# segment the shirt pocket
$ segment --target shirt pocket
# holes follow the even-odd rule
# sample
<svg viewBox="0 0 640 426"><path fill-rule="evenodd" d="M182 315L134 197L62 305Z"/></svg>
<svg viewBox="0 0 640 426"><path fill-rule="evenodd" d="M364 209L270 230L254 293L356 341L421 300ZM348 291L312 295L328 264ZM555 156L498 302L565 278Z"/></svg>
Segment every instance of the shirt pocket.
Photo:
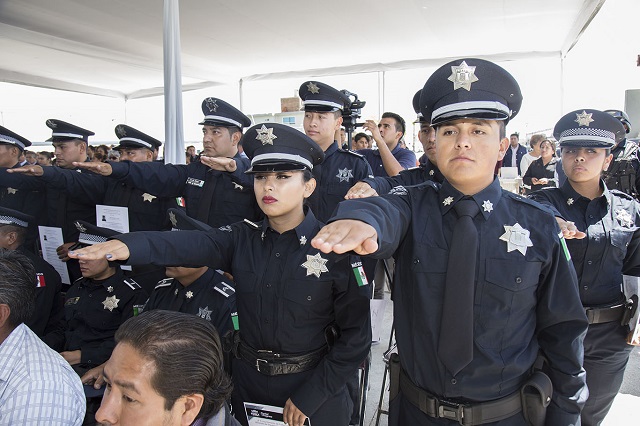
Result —
<svg viewBox="0 0 640 426"><path fill-rule="evenodd" d="M530 340L535 332L536 322L537 289L540 277L541 262L522 261L506 259L486 259L485 281L479 281L476 290L474 308L475 315L474 339L479 346L487 348L500 348L522 344Z"/></svg>
<svg viewBox="0 0 640 426"><path fill-rule="evenodd" d="M284 296L285 302L283 311L285 324L291 324L297 327L304 327L302 320L308 324L310 322L317 322L319 326L323 327L327 325L329 321L333 316L333 280L309 279L291 279L286 282Z"/></svg>
<svg viewBox="0 0 640 426"><path fill-rule="evenodd" d="M256 318L260 315L259 306L259 296L257 290L257 286L260 284L255 273L244 269L233 268L233 274L235 285L235 290L238 295L236 298L236 302L239 313L238 312L239 317L243 317Z"/></svg>

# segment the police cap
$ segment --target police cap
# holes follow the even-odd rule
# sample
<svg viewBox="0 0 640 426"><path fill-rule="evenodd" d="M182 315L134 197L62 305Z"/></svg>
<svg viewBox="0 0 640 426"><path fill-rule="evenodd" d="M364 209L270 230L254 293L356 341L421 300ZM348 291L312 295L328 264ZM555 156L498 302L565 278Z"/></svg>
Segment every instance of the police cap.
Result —
<svg viewBox="0 0 640 426"><path fill-rule="evenodd" d="M251 161L251 168L244 173L251 173L310 169L324 161L324 152L315 142L303 133L289 126L276 123L263 123L254 126L247 130L242 139L245 153Z"/></svg>
<svg viewBox="0 0 640 426"><path fill-rule="evenodd" d="M421 111L420 106L420 101L422 90L423 89L419 89L415 94L412 101L413 108L417 115L417 118L415 122L425 122L427 121L424 117Z"/></svg>
<svg viewBox="0 0 640 426"><path fill-rule="evenodd" d="M0 226L7 225L11 225L26 229L29 228L30 223L33 223L35 219L31 216L15 210L4 207L0 207Z"/></svg>
<svg viewBox="0 0 640 426"><path fill-rule="evenodd" d="M123 124L118 124L114 130L116 135L119 139L119 145L113 149L119 150L126 148L146 148L152 151L157 149L163 144L160 141L130 126Z"/></svg>
<svg viewBox="0 0 640 426"><path fill-rule="evenodd" d="M31 146L31 142L25 138L21 136L2 126L0 126L0 144L11 145L18 147L22 151L27 147Z"/></svg>
<svg viewBox="0 0 640 426"><path fill-rule="evenodd" d="M241 128L247 127L251 125L251 119L234 107L221 99L212 97L208 97L202 101L202 109L204 116L204 120L198 124L203 125L226 127L231 127L235 126Z"/></svg>
<svg viewBox="0 0 640 426"><path fill-rule="evenodd" d="M518 84L511 74L501 67L489 61L472 58L464 58L447 63L434 72L424 85L420 99L420 109L425 119L430 121L432 125L463 118L474 118L486 120L502 120L507 121L516 116L520 109L522 101L522 95Z"/></svg>
<svg viewBox="0 0 640 426"><path fill-rule="evenodd" d="M307 81L300 86L299 91L299 95L303 102L304 110L310 112L330 112L339 110L343 111L351 104L351 100L347 95L324 83L315 81Z"/></svg>
<svg viewBox="0 0 640 426"><path fill-rule="evenodd" d="M167 211L168 216L173 228L171 229L178 231L186 230L190 230L211 231L213 228L207 224L199 221L188 216L184 210L175 208L169 208Z"/></svg>
<svg viewBox="0 0 640 426"><path fill-rule="evenodd" d="M625 138L625 130L621 122L608 113L591 109L584 109L571 112L563 116L556 124L553 131L554 137L559 143L560 147L580 147L603 148L612 148Z"/></svg>
<svg viewBox="0 0 640 426"><path fill-rule="evenodd" d="M106 242L110 238L120 234L120 232L107 228L100 227L78 219L74 224L79 232L78 242L85 246Z"/></svg>
<svg viewBox="0 0 640 426"><path fill-rule="evenodd" d="M91 131L63 121L55 119L47 119L46 124L52 131L52 142L63 142L76 139L83 140L88 143L88 137L94 135L95 133Z"/></svg>

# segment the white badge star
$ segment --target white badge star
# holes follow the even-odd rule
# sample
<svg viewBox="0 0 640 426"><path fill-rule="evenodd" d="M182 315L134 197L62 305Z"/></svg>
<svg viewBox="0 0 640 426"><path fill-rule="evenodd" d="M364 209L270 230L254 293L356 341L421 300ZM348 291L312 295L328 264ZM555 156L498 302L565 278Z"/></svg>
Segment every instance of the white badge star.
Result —
<svg viewBox="0 0 640 426"><path fill-rule="evenodd" d="M243 186L235 182L233 182L234 188L235 189L243 190Z"/></svg>
<svg viewBox="0 0 640 426"><path fill-rule="evenodd" d="M574 199L572 198L568 198L566 202L567 202L567 206L568 204L569 206L573 204L574 203Z"/></svg>
<svg viewBox="0 0 640 426"><path fill-rule="evenodd" d="M318 94L319 92L319 88L314 82L310 82L307 86L308 91L313 94Z"/></svg>
<svg viewBox="0 0 640 426"><path fill-rule="evenodd" d="M452 73L448 80L454 83L454 90L458 90L459 88L463 88L470 92L471 88L471 84L479 80L474 73L476 68L475 66L468 66L464 60L459 66L451 66Z"/></svg>
<svg viewBox="0 0 640 426"><path fill-rule="evenodd" d="M170 211L169 213L169 217L172 224L175 228L177 225L177 219L174 212Z"/></svg>
<svg viewBox="0 0 640 426"><path fill-rule="evenodd" d="M186 298L191 299L193 296L193 292L191 291L187 291L185 295L186 295Z"/></svg>
<svg viewBox="0 0 640 426"><path fill-rule="evenodd" d="M429 175L432 176L436 173L435 172L433 169L429 171Z"/></svg>
<svg viewBox="0 0 640 426"><path fill-rule="evenodd" d="M212 313L212 310L210 310L209 311L208 306L207 306L203 308L199 308L198 316L208 321L212 321L211 320L210 314Z"/></svg>
<svg viewBox="0 0 640 426"><path fill-rule="evenodd" d="M443 200L443 205L446 206L450 205L454 200L455 199L451 196L447 197Z"/></svg>
<svg viewBox="0 0 640 426"><path fill-rule="evenodd" d="M588 113L587 114L585 110L580 114L576 113L576 120L573 120L580 126L590 126L590 123L594 121L592 118L592 113Z"/></svg>
<svg viewBox="0 0 640 426"><path fill-rule="evenodd" d="M261 141L263 145L273 145L273 140L277 138L277 136L273 134L273 128L268 128L263 124L261 128L257 130L257 135L256 139Z"/></svg>
<svg viewBox="0 0 640 426"><path fill-rule="evenodd" d="M104 307L103 309L107 309L112 312L114 308L118 308L118 303L121 299L117 299L115 295L106 298L102 303Z"/></svg>
<svg viewBox="0 0 640 426"><path fill-rule="evenodd" d="M487 200L483 201L483 210L486 212L491 212L493 209L493 205L490 200Z"/></svg>
<svg viewBox="0 0 640 426"><path fill-rule="evenodd" d="M126 136L127 135L126 130L122 125L118 125L116 128L116 132L119 138L122 138Z"/></svg>
<svg viewBox="0 0 640 426"><path fill-rule="evenodd" d="M516 250L520 251L524 255L526 254L527 248L533 246L533 244L530 238L530 231L523 228L517 223L512 226L504 225L505 233L499 238L507 243L507 251L510 252Z"/></svg>
<svg viewBox="0 0 640 426"><path fill-rule="evenodd" d="M321 257L320 252L315 255L306 255L307 261L300 265L305 268L307 276L314 275L319 278L322 272L328 272L328 268L325 266L328 260Z"/></svg>
<svg viewBox="0 0 640 426"><path fill-rule="evenodd" d="M623 226L629 228L633 225L633 221L631 215L625 210L620 209L622 210L616 210L616 218L620 223Z"/></svg>
<svg viewBox="0 0 640 426"><path fill-rule="evenodd" d="M348 182L353 178L353 175L352 170L345 168L343 169L338 169L338 173L336 176L340 181L341 182L345 181Z"/></svg>
<svg viewBox="0 0 640 426"><path fill-rule="evenodd" d="M7 187L7 193L10 194L16 194L18 190L10 187Z"/></svg>
<svg viewBox="0 0 640 426"><path fill-rule="evenodd" d="M113 287L111 286L110 285L107 289L107 290L109 293L113 292Z"/></svg>
<svg viewBox="0 0 640 426"><path fill-rule="evenodd" d="M217 112L218 107L220 107L217 104L217 99L214 99L210 97L205 100L206 105L210 112Z"/></svg>
<svg viewBox="0 0 640 426"><path fill-rule="evenodd" d="M152 202L153 200L153 199L157 198L157 197L148 193L144 193L143 195L142 193L143 201L143 202L147 202L145 201Z"/></svg>
<svg viewBox="0 0 640 426"><path fill-rule="evenodd" d="M76 220L75 225L78 231L82 232L86 232L86 228L79 222L77 221Z"/></svg>
<svg viewBox="0 0 640 426"><path fill-rule="evenodd" d="M174 294L174 296L177 296L179 291L178 289L175 289Z"/></svg>
<svg viewBox="0 0 640 426"><path fill-rule="evenodd" d="M307 241L307 240L306 236L302 235L304 236L301 236L299 242L300 240L300 245L305 245Z"/></svg>

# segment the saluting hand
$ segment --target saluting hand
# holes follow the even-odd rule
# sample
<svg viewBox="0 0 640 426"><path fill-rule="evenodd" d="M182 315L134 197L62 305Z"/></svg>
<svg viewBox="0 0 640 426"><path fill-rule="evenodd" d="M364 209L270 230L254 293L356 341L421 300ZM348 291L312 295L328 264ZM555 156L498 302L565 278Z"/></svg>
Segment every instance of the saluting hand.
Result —
<svg viewBox="0 0 640 426"><path fill-rule="evenodd" d="M378 194L368 183L364 182L359 182L352 186L346 194L344 198L347 199L365 198L374 196L378 196Z"/></svg>
<svg viewBox="0 0 640 426"><path fill-rule="evenodd" d="M236 161L231 158L221 157L213 157L201 155L200 162L204 164L212 169L220 171L233 172L237 169Z"/></svg>
<svg viewBox="0 0 640 426"><path fill-rule="evenodd" d="M72 258L87 260L95 260L106 259L110 261L122 260L126 260L129 258L130 254L128 247L122 242L118 240L111 240L104 243L95 244L91 246L73 251L69 251L68 256Z"/></svg>
<svg viewBox="0 0 640 426"><path fill-rule="evenodd" d="M353 250L358 254L363 255L374 253L378 248L377 237L377 233L373 227L361 221L357 220L344 219L335 221L323 227L311 241L312 246L325 253L334 252L340 254Z"/></svg>
<svg viewBox="0 0 640 426"><path fill-rule="evenodd" d="M303 426L304 421L307 419L307 416L294 405L290 398L288 399L285 404L283 412L283 419L284 423L290 426Z"/></svg>
<svg viewBox="0 0 640 426"><path fill-rule="evenodd" d="M24 166L16 168L8 169L7 170L8 173L18 173L23 174L29 176L42 176L43 174L43 169L41 166L37 165L31 165L27 166Z"/></svg>
<svg viewBox="0 0 640 426"><path fill-rule="evenodd" d="M366 120L362 127L363 127L364 130L368 130L371 134L373 138L376 143L377 146L379 142L385 143L382 137L377 123L373 120Z"/></svg>
<svg viewBox="0 0 640 426"><path fill-rule="evenodd" d="M562 218L556 217L558 224L565 239L582 239L586 237L586 233L578 230L574 223L575 222L567 221L563 220Z"/></svg>
<svg viewBox="0 0 640 426"><path fill-rule="evenodd" d="M100 175L104 176L108 176L112 174L113 170L109 163L93 162L73 162L72 165L81 169L85 169Z"/></svg>

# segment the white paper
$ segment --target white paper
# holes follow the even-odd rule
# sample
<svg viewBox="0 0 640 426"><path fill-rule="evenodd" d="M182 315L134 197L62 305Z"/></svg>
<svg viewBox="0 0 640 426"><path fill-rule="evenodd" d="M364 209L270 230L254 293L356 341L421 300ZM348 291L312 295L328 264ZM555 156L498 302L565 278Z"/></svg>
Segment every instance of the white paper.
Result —
<svg viewBox="0 0 640 426"><path fill-rule="evenodd" d="M283 422L283 407L278 407L255 403L244 402L245 411L248 421L249 426L282 426L286 423ZM303 424L307 426L311 426L308 418Z"/></svg>
<svg viewBox="0 0 640 426"><path fill-rule="evenodd" d="M386 304L387 301L383 299L371 299L370 302L371 326L372 332L372 342L380 341L381 336L380 336L383 326L383 322Z"/></svg>
<svg viewBox="0 0 640 426"><path fill-rule="evenodd" d="M71 284L66 263L59 259L56 250L60 246L64 243L62 232L62 229L57 227L51 227L39 226L40 241L42 249L42 258L54 267L54 268L59 274L63 283L67 284Z"/></svg>
<svg viewBox="0 0 640 426"><path fill-rule="evenodd" d="M629 321L630 335L628 341L630 345L640 346L640 307L638 307L634 315ZM640 278L633 276L623 275L623 291L626 299L630 298L634 295L640 296Z"/></svg>
<svg viewBox="0 0 640 426"><path fill-rule="evenodd" d="M121 233L129 233L129 224L128 211L127 207L123 207L100 205L96 205L96 225L99 227L111 229Z"/></svg>

